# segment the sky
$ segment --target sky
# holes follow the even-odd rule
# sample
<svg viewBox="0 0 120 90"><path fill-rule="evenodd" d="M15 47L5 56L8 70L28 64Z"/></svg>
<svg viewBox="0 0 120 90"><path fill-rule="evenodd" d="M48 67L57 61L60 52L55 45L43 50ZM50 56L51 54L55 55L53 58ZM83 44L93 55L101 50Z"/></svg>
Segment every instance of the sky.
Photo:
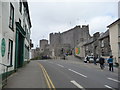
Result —
<svg viewBox="0 0 120 90"><path fill-rule="evenodd" d="M33 42L34 46L34 48L38 45L39 47L39 40L44 39L48 39L49 41L49 34L52 33L59 32L63 32L68 30L76 26L77 25L89 25L90 36L91 35L92 35L96 32L104 32L107 30L107 26L117 19L118 17L118 1L116 0L92 0L88 2L88 0L83 0L85 1L79 0L35 0L34 2L29 0L29 5L31 20L32 24L31 33L31 38Z"/></svg>

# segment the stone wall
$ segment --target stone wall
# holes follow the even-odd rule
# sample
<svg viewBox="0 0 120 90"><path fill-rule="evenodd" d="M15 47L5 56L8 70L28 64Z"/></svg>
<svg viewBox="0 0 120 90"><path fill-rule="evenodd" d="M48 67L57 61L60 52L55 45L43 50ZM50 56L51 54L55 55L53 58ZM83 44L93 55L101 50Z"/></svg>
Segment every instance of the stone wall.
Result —
<svg viewBox="0 0 120 90"><path fill-rule="evenodd" d="M70 50L73 50L73 54L74 52L75 47L79 44L79 43L87 41L90 37L89 30L89 26L87 25L83 25L81 26L77 26L69 30L62 33L54 33L56 34L51 33L50 36L50 45L53 50L54 48L55 56L60 56L60 50L58 49L61 49L63 47L68 48L64 45L68 45Z"/></svg>

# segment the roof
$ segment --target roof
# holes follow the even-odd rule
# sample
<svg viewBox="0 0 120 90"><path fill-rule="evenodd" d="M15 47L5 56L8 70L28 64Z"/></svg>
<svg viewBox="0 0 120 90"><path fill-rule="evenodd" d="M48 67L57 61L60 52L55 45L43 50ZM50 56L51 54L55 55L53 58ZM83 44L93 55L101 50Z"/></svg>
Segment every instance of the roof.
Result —
<svg viewBox="0 0 120 90"><path fill-rule="evenodd" d="M118 19L111 24L107 26L108 28L117 23L118 22L120 22L120 18Z"/></svg>
<svg viewBox="0 0 120 90"><path fill-rule="evenodd" d="M98 39L102 39L109 36L109 30L106 31L106 32L101 35Z"/></svg>
<svg viewBox="0 0 120 90"><path fill-rule="evenodd" d="M86 45L90 44L94 42L93 37L91 38L86 42L83 44Z"/></svg>

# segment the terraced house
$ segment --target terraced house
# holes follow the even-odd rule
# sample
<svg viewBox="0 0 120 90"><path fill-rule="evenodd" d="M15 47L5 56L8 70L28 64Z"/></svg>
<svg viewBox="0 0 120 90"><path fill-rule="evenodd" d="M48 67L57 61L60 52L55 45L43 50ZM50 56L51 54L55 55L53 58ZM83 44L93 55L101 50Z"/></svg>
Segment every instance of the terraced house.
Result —
<svg viewBox="0 0 120 90"><path fill-rule="evenodd" d="M2 76L2 81L4 81L7 72L7 75L9 75L15 71L19 68L23 66L29 59L30 49L30 35L31 23L29 11L28 2L24 0L24 2L21 1L23 0L14 0L14 2L0 2L0 76ZM7 69L8 67L8 71Z"/></svg>

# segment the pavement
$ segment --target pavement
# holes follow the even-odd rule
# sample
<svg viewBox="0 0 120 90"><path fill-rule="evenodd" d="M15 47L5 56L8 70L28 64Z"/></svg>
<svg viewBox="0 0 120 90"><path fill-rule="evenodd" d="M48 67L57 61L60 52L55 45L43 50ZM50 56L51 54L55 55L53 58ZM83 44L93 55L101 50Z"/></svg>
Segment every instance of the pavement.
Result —
<svg viewBox="0 0 120 90"><path fill-rule="evenodd" d="M51 88L81 88L82 90L93 89L97 89L108 90L112 89L113 90L118 90L118 84L120 84L120 82L118 78L118 69L116 68L114 68L114 72L110 72L106 66L104 70L101 70L99 66L100 65L95 65L92 63L87 63L87 64L82 61L81 61L78 59L73 57L69 57L69 59L65 60L41 60L31 61L29 64L22 68L16 73L9 77L7 86L4 87L7 88Z"/></svg>
<svg viewBox="0 0 120 90"><path fill-rule="evenodd" d="M44 76L43 76L41 68L39 66L36 61L31 61L31 62L22 68L21 68L15 73L8 78L8 84L3 88L47 88L47 86L44 79Z"/></svg>

